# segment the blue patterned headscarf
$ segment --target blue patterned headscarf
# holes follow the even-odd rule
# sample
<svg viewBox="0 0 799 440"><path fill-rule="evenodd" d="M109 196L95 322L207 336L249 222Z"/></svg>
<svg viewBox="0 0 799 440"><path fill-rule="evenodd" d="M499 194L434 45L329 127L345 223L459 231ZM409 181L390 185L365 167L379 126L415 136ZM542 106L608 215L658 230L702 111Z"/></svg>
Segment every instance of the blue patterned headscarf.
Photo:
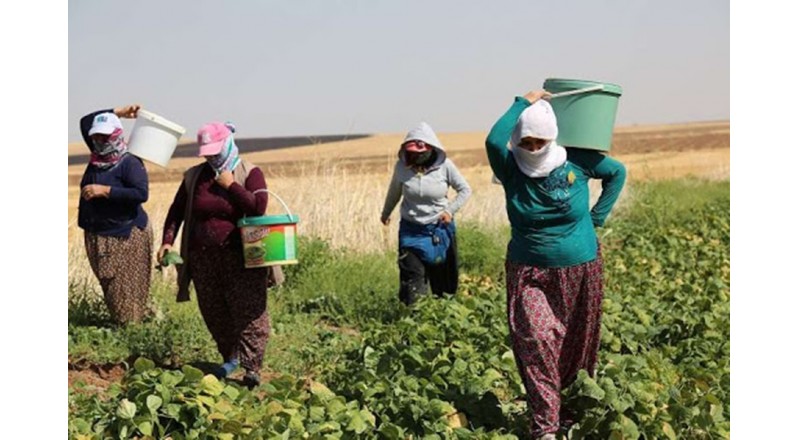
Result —
<svg viewBox="0 0 799 440"><path fill-rule="evenodd" d="M239 151L237 146L235 143L232 133L227 139L225 145L220 152L220 153L213 156L208 156L207 161L215 171L219 174L225 171L232 171L237 167L240 162Z"/></svg>

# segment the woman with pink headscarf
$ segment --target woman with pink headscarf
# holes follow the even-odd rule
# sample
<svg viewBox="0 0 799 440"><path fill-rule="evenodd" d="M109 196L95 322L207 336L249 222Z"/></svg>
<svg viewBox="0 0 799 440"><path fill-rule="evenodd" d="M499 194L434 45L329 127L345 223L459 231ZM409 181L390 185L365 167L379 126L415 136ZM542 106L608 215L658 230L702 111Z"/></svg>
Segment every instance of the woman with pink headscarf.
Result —
<svg viewBox="0 0 799 440"><path fill-rule="evenodd" d="M79 205L78 225L84 230L84 242L90 265L102 288L104 299L113 320L120 324L140 321L152 314L149 292L151 269L153 236L148 217L141 204L148 200L148 174L141 160L128 153L120 118L136 118L140 105L129 105L123 107L93 112L81 118L80 125L82 136L91 152L90 160L80 182L81 194Z"/></svg>
<svg viewBox="0 0 799 440"><path fill-rule="evenodd" d="M219 378L227 377L241 366L245 371L243 383L250 388L259 384L264 352L270 331L270 323L267 308L267 268L245 268L241 239L236 222L244 216L263 216L266 210L268 199L265 178L260 168L240 157L234 138L235 129L231 123L212 122L201 127L197 136L199 147L198 155L206 161L187 170L166 217L163 229L162 245L158 253L158 260L163 261L166 252L172 248L181 225L183 229L180 245L180 254L184 263L178 267L178 301L189 301L189 284L193 281L201 314L216 344L223 361L215 373Z"/></svg>
<svg viewBox="0 0 799 440"><path fill-rule="evenodd" d="M584 369L593 375L600 339L601 306L603 297L603 265L600 246L594 229L603 226L625 183L626 171L621 163L596 151L557 145L558 129L556 115L547 100L551 95L545 91L535 91L517 97L503 116L495 123L486 140L486 150L491 168L505 192L507 214L511 225L511 239L508 245L506 263L507 311L513 353L527 393L528 405L532 413L532 435L540 439L555 439L556 431L569 425L568 414L561 408L560 391L574 381L579 370ZM589 179L602 180L602 194L593 207L589 207Z"/></svg>

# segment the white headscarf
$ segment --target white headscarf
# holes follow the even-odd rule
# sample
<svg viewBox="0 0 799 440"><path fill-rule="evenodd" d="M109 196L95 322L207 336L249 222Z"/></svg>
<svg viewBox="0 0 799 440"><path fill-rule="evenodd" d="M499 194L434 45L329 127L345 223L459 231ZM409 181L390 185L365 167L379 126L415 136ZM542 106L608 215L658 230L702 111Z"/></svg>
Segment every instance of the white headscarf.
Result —
<svg viewBox="0 0 799 440"><path fill-rule="evenodd" d="M534 178L546 177L554 170L565 163L567 156L566 149L555 142L558 132L556 116L550 104L544 100L538 100L523 111L519 117L511 137L511 149L517 165L522 173L529 177ZM544 147L534 152L518 147L520 141L526 137L531 137L550 140Z"/></svg>

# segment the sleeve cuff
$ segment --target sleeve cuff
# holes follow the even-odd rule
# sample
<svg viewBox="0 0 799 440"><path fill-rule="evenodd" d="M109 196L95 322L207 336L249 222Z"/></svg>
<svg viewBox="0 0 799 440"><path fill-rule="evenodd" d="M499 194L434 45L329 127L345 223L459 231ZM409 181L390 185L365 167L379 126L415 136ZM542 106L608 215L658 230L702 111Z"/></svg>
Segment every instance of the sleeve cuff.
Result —
<svg viewBox="0 0 799 440"><path fill-rule="evenodd" d="M522 96L516 96L514 102L514 103L518 103L520 102L528 106L533 104L528 100Z"/></svg>
<svg viewBox="0 0 799 440"><path fill-rule="evenodd" d="M243 192L241 191L247 192L246 188L237 182L234 181L228 188L227 190L232 193L240 194Z"/></svg>

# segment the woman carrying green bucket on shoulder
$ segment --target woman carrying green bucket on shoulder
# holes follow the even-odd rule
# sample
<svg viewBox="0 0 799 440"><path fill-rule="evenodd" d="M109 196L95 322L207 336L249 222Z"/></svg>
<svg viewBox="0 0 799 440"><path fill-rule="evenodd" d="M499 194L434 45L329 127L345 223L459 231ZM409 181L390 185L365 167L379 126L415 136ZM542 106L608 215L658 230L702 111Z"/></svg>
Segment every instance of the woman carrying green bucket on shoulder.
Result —
<svg viewBox="0 0 799 440"><path fill-rule="evenodd" d="M603 226L625 183L626 171L621 163L596 151L557 145L558 123L552 106L546 100L552 95L542 90L527 93L524 97L516 97L512 105L493 127L486 140L486 150L491 168L505 190L506 208L512 231L506 258L507 312L513 352L527 393L528 405L532 414L532 434L534 438L554 439L556 431L569 425L568 414L561 410L560 391L574 381L579 370L584 369L593 375L600 339L601 306L603 297L603 263L595 228ZM596 204L589 209L589 179L602 179L602 192Z"/></svg>
<svg viewBox="0 0 799 440"><path fill-rule="evenodd" d="M178 301L189 301L189 285L193 280L201 313L224 361L215 373L220 378L227 377L240 366L245 369L244 384L251 388L259 384L264 352L270 331L270 322L267 307L267 268L245 268L241 237L236 222L244 216L262 216L266 210L268 198L264 176L260 168L239 157L233 134L235 128L230 124L213 122L205 125L198 132L199 155L206 161L187 170L166 217L163 229L162 245L158 253L158 261L163 262L171 249L179 229L183 225L180 252L183 262L178 268Z"/></svg>

